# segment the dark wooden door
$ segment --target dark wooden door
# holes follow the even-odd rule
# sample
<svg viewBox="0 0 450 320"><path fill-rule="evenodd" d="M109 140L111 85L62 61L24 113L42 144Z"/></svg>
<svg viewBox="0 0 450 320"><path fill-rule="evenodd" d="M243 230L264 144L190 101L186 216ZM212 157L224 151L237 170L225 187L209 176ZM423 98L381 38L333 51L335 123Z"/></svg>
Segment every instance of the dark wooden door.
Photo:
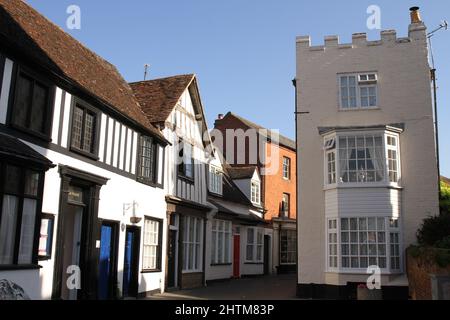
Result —
<svg viewBox="0 0 450 320"><path fill-rule="evenodd" d="M137 297L138 293L138 285L139 263L140 233L140 228L128 226L126 230L125 255L124 260L123 283L123 297Z"/></svg>
<svg viewBox="0 0 450 320"><path fill-rule="evenodd" d="M176 283L176 273L177 275L176 266L176 253L177 241L176 243L177 235L177 231L175 230L171 230L170 229L169 234L168 261L168 280L167 287L171 288L175 287Z"/></svg>

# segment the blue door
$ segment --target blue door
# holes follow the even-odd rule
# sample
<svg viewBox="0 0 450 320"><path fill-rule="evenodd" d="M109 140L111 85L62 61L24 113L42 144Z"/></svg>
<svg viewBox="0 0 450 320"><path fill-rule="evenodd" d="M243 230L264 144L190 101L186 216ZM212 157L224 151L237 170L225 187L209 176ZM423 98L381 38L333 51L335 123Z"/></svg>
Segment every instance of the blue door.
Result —
<svg viewBox="0 0 450 320"><path fill-rule="evenodd" d="M112 226L108 225L102 225L101 230L101 243L100 247L99 270L99 274L98 293L99 299L104 300L112 298L112 275L113 269L112 262L112 258L113 246L112 248L113 240L113 230Z"/></svg>

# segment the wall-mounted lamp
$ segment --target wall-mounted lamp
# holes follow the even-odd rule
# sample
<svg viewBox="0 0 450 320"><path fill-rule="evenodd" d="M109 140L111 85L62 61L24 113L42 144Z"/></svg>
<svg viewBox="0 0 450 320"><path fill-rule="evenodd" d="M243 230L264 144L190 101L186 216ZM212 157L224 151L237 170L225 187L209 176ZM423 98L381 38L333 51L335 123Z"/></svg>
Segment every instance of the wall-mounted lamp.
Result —
<svg viewBox="0 0 450 320"><path fill-rule="evenodd" d="M142 219L142 217L138 217L136 214L136 208L140 205L135 201L132 202L134 203L124 203L123 206L123 216L126 216L127 211L131 208L132 208L132 213L130 217L130 221L132 224L136 224L140 222Z"/></svg>

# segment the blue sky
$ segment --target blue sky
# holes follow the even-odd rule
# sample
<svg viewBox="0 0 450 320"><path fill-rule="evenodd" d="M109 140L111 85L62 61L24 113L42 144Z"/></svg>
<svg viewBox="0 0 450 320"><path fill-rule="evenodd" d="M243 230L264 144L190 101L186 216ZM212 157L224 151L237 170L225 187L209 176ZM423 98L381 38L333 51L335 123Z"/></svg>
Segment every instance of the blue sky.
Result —
<svg viewBox="0 0 450 320"><path fill-rule="evenodd" d="M381 29L396 29L399 36L406 36L409 22L409 6L420 5L422 17L430 30L438 26L443 19L450 20L450 0L418 1L393 1L381 0L321 1L207 0L141 0L117 1L93 0L27 0L31 5L91 49L115 65L129 82L143 80L144 63L151 64L149 78L154 78L186 73L197 73L202 97L210 126L218 114L233 111L266 127L273 128L290 137L294 137L294 93L291 81L295 75L295 36L300 35L311 35L313 44L321 44L325 35L339 34L341 42L351 42L351 34L357 32L367 32L370 40L379 39L379 30L368 30L366 24L368 6L374 4L381 8ZM445 125L450 118L450 61L447 56L450 51L450 30L437 33L433 41L436 65L438 71L441 166L441 173L450 177L450 126ZM81 30L68 30L66 26L67 15L66 10L71 3L81 7Z"/></svg>

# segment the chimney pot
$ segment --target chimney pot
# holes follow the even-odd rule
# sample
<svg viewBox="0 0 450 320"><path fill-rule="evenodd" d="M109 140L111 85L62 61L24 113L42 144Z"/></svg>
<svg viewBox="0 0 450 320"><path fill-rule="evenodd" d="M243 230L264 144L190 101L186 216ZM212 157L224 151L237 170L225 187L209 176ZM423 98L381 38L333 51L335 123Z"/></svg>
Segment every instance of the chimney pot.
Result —
<svg viewBox="0 0 450 320"><path fill-rule="evenodd" d="M413 24L417 23L421 23L422 21L420 15L419 7L415 6L410 8L411 22Z"/></svg>
<svg viewBox="0 0 450 320"><path fill-rule="evenodd" d="M224 117L224 115L222 114L218 114L218 120L222 120Z"/></svg>

